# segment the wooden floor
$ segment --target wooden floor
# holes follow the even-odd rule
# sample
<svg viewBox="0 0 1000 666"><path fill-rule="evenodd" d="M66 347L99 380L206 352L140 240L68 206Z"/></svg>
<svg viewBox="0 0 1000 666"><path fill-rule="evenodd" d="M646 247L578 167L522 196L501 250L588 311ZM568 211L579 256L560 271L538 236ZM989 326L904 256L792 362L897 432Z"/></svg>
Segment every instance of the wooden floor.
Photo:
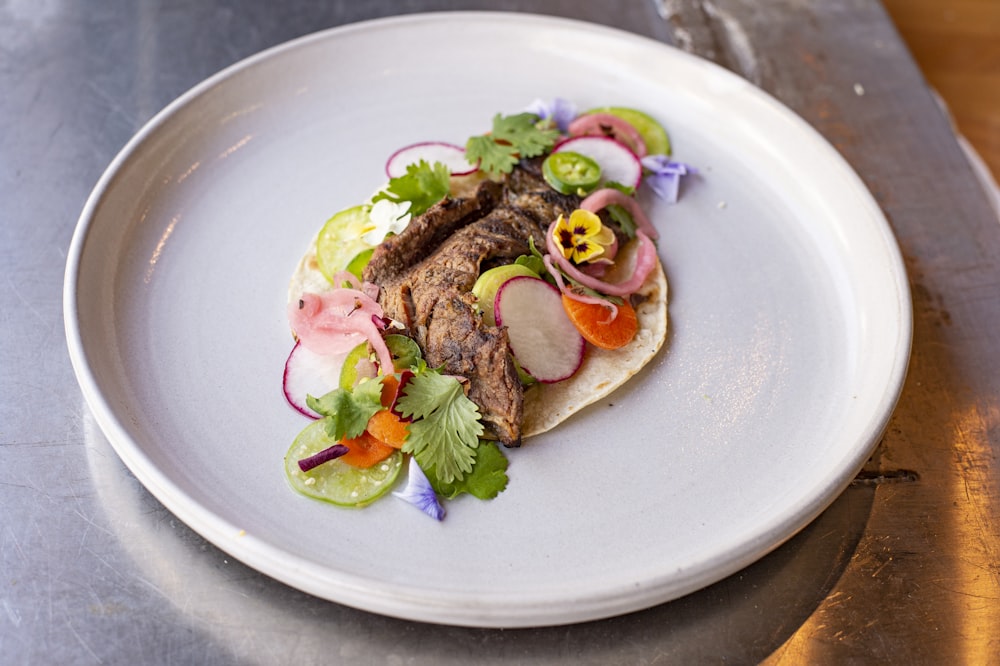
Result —
<svg viewBox="0 0 1000 666"><path fill-rule="evenodd" d="M882 0L885 6L930 84L944 99L959 129L990 169L996 181L1000 181L1000 0Z"/></svg>

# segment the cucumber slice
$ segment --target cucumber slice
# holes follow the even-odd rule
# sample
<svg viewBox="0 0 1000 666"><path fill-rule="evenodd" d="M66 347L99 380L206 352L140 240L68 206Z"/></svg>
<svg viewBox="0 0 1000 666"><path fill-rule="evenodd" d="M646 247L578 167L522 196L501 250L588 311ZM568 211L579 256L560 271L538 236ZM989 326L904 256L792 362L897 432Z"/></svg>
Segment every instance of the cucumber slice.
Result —
<svg viewBox="0 0 1000 666"><path fill-rule="evenodd" d="M635 109L623 107L600 107L589 110L585 113L608 113L616 116L631 124L641 135L648 154L659 154L670 155L671 147L668 135L664 128L657 121L647 114Z"/></svg>
<svg viewBox="0 0 1000 666"><path fill-rule="evenodd" d="M327 436L323 420L318 420L307 426L294 440L285 457L285 472L290 485L301 494L343 507L364 507L389 491L396 481L403 466L403 454L397 450L387 459L369 468L357 468L337 460L326 462L307 472L302 472L298 465L299 460L315 454L335 444L334 440Z"/></svg>
<svg viewBox="0 0 1000 666"><path fill-rule="evenodd" d="M317 262L321 272L331 283L335 274L346 269L360 254L373 246L364 242L361 237L369 223L368 206L360 205L338 212L326 222L321 230L317 239Z"/></svg>

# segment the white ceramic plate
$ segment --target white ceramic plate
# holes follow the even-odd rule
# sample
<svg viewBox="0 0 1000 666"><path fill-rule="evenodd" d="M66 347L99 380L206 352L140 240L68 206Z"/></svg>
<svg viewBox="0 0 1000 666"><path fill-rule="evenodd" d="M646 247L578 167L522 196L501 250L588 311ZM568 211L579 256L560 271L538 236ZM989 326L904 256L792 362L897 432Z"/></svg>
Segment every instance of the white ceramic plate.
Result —
<svg viewBox="0 0 1000 666"><path fill-rule="evenodd" d="M312 594L375 612L429 622L495 627L559 624L611 616L673 599L731 574L780 545L833 501L865 461L887 423L904 378L910 344L910 306L904 269L888 224L859 179L833 149L795 115L745 81L711 64L642 37L578 22L514 14L448 13L369 22L315 34L252 57L204 82L162 111L130 142L105 173L84 209L68 258L64 312L71 358L89 406L122 460L163 504L207 539L254 568ZM385 157L405 143L433 139L460 142L487 129L493 113L519 111L534 98L567 97L582 107L610 104L644 108L668 126L678 158L700 168L675 206L651 205L671 288L671 329L665 351L625 388L509 455L511 484L496 501L452 501L441 524L390 497L362 510L343 510L298 496L284 481L281 458L304 421L283 402L279 378L291 343L284 315L286 280L312 235L331 213L359 202L381 184Z"/></svg>

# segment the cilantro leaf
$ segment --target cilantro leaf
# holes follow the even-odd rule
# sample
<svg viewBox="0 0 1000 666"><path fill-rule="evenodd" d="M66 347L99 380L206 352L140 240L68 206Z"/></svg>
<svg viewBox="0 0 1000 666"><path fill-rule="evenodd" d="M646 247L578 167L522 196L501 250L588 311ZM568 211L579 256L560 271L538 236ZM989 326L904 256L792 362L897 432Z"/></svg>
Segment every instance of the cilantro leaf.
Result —
<svg viewBox="0 0 1000 666"><path fill-rule="evenodd" d="M447 166L439 162L431 164L421 159L417 164L411 164L407 166L406 174L391 179L386 187L372 198L372 203L385 199L397 203L408 200L411 204L409 211L413 216L419 215L449 194L450 188L450 171Z"/></svg>
<svg viewBox="0 0 1000 666"><path fill-rule="evenodd" d="M498 446L493 442L483 441L476 451L476 458L472 471L463 480L447 483L438 479L434 469L427 475L436 492L447 499L451 499L464 492L484 500L492 499L505 489L508 482L506 471L508 466L508 461Z"/></svg>
<svg viewBox="0 0 1000 666"><path fill-rule="evenodd" d="M489 136L477 136L469 139L466 145L466 155L471 164L478 164L479 168L485 172L491 174L510 173L519 160L517 150L511 145L498 143Z"/></svg>
<svg viewBox="0 0 1000 666"><path fill-rule="evenodd" d="M479 421L480 413L475 403L465 396L461 383L456 379L427 368L426 363L420 361L413 376L405 386L396 404L396 410L405 417L413 419L409 427L409 435L403 447L404 452L413 454L423 469L434 469L437 477L447 483L462 479L472 468L483 427Z"/></svg>
<svg viewBox="0 0 1000 666"><path fill-rule="evenodd" d="M504 116L498 113L494 116L490 135L472 137L466 143L466 157L470 163L479 165L480 169L492 175L509 173L521 158L528 158L540 155L551 149L559 135L558 129L545 125L540 126L538 115L528 112Z"/></svg>
<svg viewBox="0 0 1000 666"><path fill-rule="evenodd" d="M356 386L353 390L338 388L318 398L308 395L306 401L309 407L324 417L326 434L337 441L347 438L359 437L365 429L371 416L381 409L381 388L382 382L380 378L366 381Z"/></svg>

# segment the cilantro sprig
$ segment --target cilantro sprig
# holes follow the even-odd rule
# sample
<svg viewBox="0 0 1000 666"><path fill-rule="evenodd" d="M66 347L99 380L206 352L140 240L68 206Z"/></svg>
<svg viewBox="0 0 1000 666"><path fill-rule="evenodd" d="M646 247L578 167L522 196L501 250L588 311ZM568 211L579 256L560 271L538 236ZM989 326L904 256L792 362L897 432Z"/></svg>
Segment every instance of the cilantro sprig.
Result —
<svg viewBox="0 0 1000 666"><path fill-rule="evenodd" d="M454 377L443 375L427 366L422 359L414 368L415 374L402 389L395 408L405 418L411 418L409 435L401 450L414 455L423 470L433 469L437 478L445 483L460 481L472 470L483 429L478 406L465 395L461 383Z"/></svg>
<svg viewBox="0 0 1000 666"><path fill-rule="evenodd" d="M525 112L511 115L496 114L493 119L491 134L471 137L466 143L466 157L468 161L490 175L509 174L521 158L528 158L540 155L551 149L559 136L559 130L549 126L539 126L539 116L533 113Z"/></svg>
<svg viewBox="0 0 1000 666"><path fill-rule="evenodd" d="M446 499L452 499L465 492L483 500L493 499L506 488L509 479L506 473L508 461L495 442L482 441L476 451L473 470L462 479L447 483L439 479L433 467L427 475L435 491Z"/></svg>
<svg viewBox="0 0 1000 666"><path fill-rule="evenodd" d="M366 428L369 419L382 408L381 400L382 378L374 378L360 383L352 389L338 388L318 398L308 395L306 399L308 407L324 417L324 424L327 435L337 441L347 438L352 439L360 436Z"/></svg>
<svg viewBox="0 0 1000 666"><path fill-rule="evenodd" d="M384 198L397 204L408 200L411 204L409 211L413 216L419 215L449 194L450 189L450 171L447 166L440 162L429 163L425 160L421 160L417 163L408 165L405 174L391 179L386 187L372 198L372 204Z"/></svg>

